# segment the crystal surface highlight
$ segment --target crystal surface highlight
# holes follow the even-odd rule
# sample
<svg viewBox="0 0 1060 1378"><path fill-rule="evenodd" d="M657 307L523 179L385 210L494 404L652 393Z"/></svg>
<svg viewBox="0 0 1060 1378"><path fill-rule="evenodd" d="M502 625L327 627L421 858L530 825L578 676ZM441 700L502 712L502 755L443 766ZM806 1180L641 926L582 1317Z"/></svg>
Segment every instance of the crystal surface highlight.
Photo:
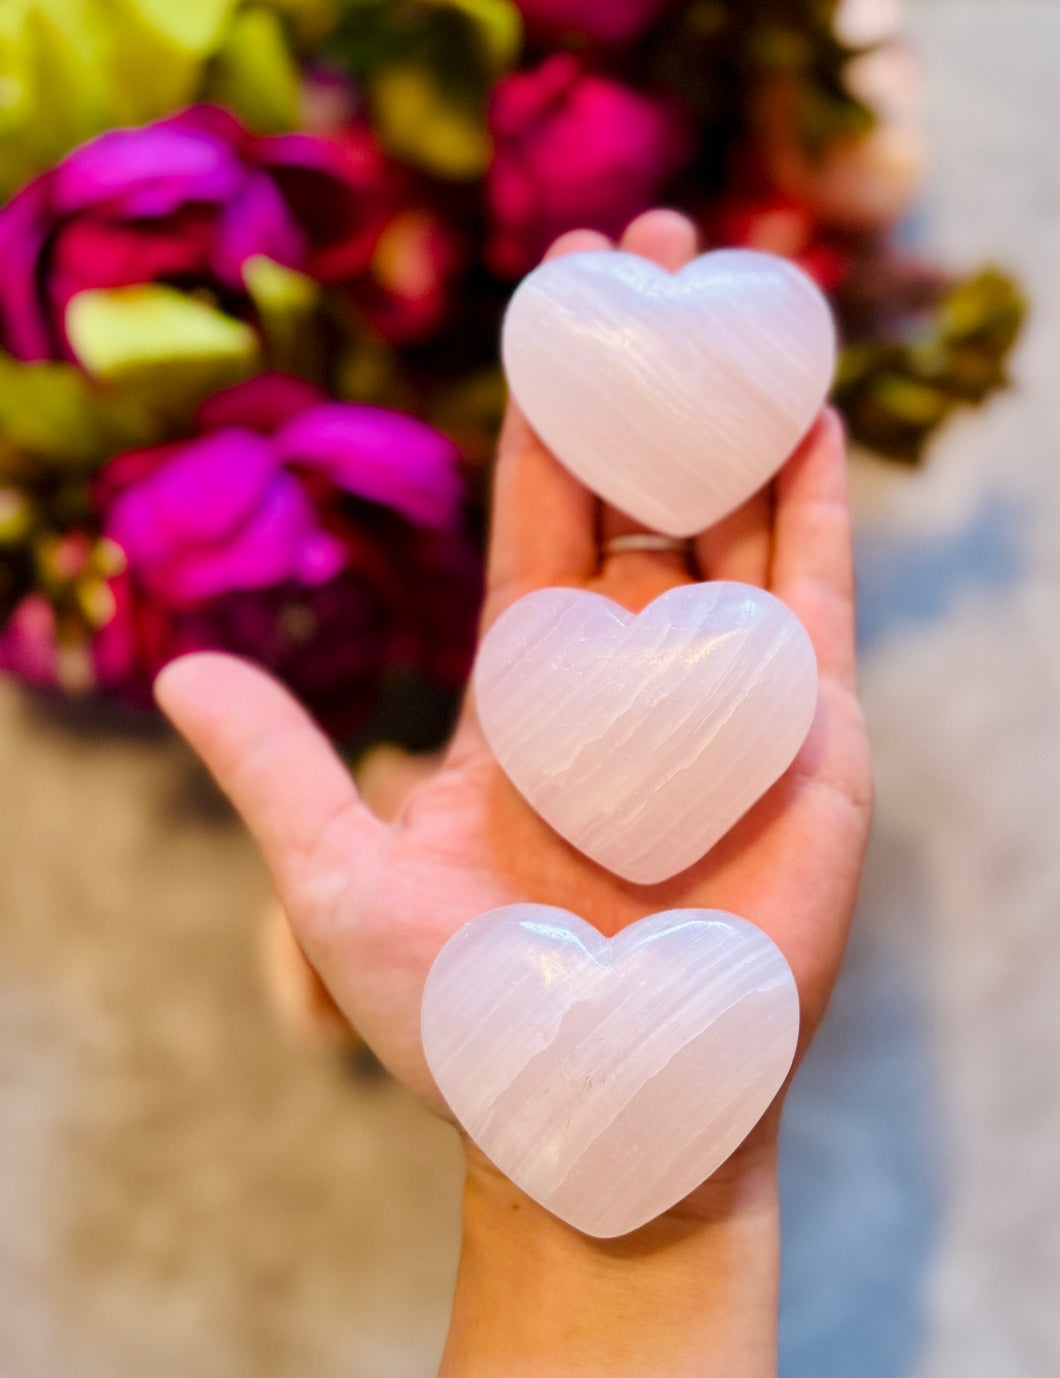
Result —
<svg viewBox="0 0 1060 1378"><path fill-rule="evenodd" d="M441 951L427 979L422 1005L422 1037L429 1067L452 1112L486 1155L527 1194L575 1228L598 1237L615 1237L637 1228L680 1201L723 1163L757 1123L782 1085L793 1061L799 1029L799 998L785 958L767 936L745 920L716 910L673 910L641 920L610 940L567 910L521 903L492 911L467 924Z"/></svg>
<svg viewBox="0 0 1060 1378"><path fill-rule="evenodd" d="M677 537L697 534L740 505L774 475L809 429L829 391L835 367L836 335L830 308L816 285L794 265L774 255L735 249L704 254L675 275L642 258L619 252L575 253L545 263L528 276L513 295L504 324L502 346L506 374L514 397L545 444L590 490L653 529Z"/></svg>
<svg viewBox="0 0 1060 1378"><path fill-rule="evenodd" d="M741 584L721 581L673 588L636 616L598 594L560 588L539 590L514 603L486 633L474 671L474 688L481 727L499 763L530 804L563 838L624 879L646 884L664 881L699 860L786 770L809 732L817 701L816 659L807 633L787 607L767 592Z"/></svg>

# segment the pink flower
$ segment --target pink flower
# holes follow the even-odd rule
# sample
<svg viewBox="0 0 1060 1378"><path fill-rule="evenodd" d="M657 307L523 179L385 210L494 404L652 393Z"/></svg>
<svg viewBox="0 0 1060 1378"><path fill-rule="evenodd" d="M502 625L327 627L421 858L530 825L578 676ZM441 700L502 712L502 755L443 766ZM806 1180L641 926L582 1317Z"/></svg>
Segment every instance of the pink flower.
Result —
<svg viewBox="0 0 1060 1378"><path fill-rule="evenodd" d="M0 633L0 670L13 674L31 684L41 687L53 687L58 683L60 674L56 620L53 607L42 593L29 593L21 600Z"/></svg>
<svg viewBox="0 0 1060 1378"><path fill-rule="evenodd" d="M515 0L529 26L553 33L570 33L581 34L606 43L625 43L635 38L667 8L672 5L673 0Z"/></svg>
<svg viewBox="0 0 1060 1378"><path fill-rule="evenodd" d="M552 240L569 229L586 227L617 236L635 216L652 205L673 174L689 161L693 145L684 113L667 101L635 91L610 79L586 73L574 55L558 53L533 71L513 74L497 85L490 114L496 151L487 177L486 192L491 225L486 257L495 272L514 279L535 265Z"/></svg>
<svg viewBox="0 0 1060 1378"><path fill-rule="evenodd" d="M249 258L261 254L328 284L348 279L366 270L391 209L387 195L390 173L380 152L363 131L350 131L341 143L300 134L260 138L247 133L232 116L217 107L197 106L142 128L113 130L74 150L55 168L30 183L0 211L0 345L21 360L72 358L63 323L68 302L78 291L161 281L192 291L204 290L237 314L246 306L242 269Z"/></svg>
<svg viewBox="0 0 1060 1378"><path fill-rule="evenodd" d="M200 410L195 438L118 456L100 472L95 489L105 535L123 550L129 566L112 583L117 612L95 641L98 682L133 701L147 701L153 676L170 658L195 649L223 649L255 659L287 681L335 732L350 730L372 706L383 674L394 666L412 666L453 687L461 685L470 663L479 597L478 565L461 519L463 491L455 448L441 434L414 418L377 408L329 402L305 384L283 375L263 375L209 399Z"/></svg>

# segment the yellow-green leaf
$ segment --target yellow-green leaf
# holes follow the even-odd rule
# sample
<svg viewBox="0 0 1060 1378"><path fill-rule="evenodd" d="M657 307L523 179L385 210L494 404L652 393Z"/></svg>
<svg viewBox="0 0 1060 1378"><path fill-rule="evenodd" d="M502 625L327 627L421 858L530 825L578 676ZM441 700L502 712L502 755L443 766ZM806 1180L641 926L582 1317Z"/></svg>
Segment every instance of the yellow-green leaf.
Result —
<svg viewBox="0 0 1060 1378"><path fill-rule="evenodd" d="M0 353L0 436L15 454L27 457L17 467L23 471L34 456L52 467L89 469L119 450L142 444L153 438L154 425L148 412L132 398L109 395L97 389L81 370L72 365L46 362L26 364Z"/></svg>
<svg viewBox="0 0 1060 1378"><path fill-rule="evenodd" d="M253 130L262 134L283 132L295 128L298 113L299 71L288 45L282 22L276 14L255 5L236 14L208 71L202 97L231 108Z"/></svg>
<svg viewBox="0 0 1060 1378"><path fill-rule="evenodd" d="M321 298L321 287L312 279L260 254L248 259L243 268L244 284L257 310L272 366L313 378L320 371L319 338L314 328L316 314Z"/></svg>
<svg viewBox="0 0 1060 1378"><path fill-rule="evenodd" d="M254 329L207 304L159 283L129 287L84 291L73 297L66 311L66 330L73 350L87 371L96 378L119 386L165 414L179 417L208 393L250 375L259 362L259 344Z"/></svg>
<svg viewBox="0 0 1060 1378"><path fill-rule="evenodd" d="M217 48L228 19L239 0L125 0L125 5L130 14L174 47L203 58Z"/></svg>
<svg viewBox="0 0 1060 1378"><path fill-rule="evenodd" d="M523 33L522 14L510 0L432 0L437 4L445 4L464 13L475 25L481 36L486 54L496 71L508 70L516 61L522 45Z"/></svg>
<svg viewBox="0 0 1060 1378"><path fill-rule="evenodd" d="M372 91L377 125L384 145L397 157L440 176L454 180L472 180L484 172L491 154L491 143L484 119L451 102L430 71L415 64L401 64L384 69L373 83Z"/></svg>
<svg viewBox="0 0 1060 1378"><path fill-rule="evenodd" d="M53 162L74 145L112 126L144 123L196 98L204 62L218 47L239 0L0 0L0 196L9 192L23 180Z"/></svg>

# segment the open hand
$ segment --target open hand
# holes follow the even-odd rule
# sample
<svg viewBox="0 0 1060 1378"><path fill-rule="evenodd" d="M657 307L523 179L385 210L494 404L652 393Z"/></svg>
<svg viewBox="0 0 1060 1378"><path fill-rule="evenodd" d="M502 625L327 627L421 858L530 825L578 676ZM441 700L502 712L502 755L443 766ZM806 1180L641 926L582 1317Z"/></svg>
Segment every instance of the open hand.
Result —
<svg viewBox="0 0 1060 1378"><path fill-rule="evenodd" d="M304 711L271 678L237 659L211 654L192 655L166 668L157 684L159 702L209 766L261 846L298 942L339 1006L387 1067L438 1111L445 1110L425 1064L419 1036L420 999L427 972L441 946L467 921L498 905L527 900L571 909L610 935L647 914L674 907L730 910L760 926L778 944L794 971L802 1000L804 1048L824 1012L841 961L868 829L871 792L866 738L856 694L853 589L843 434L835 416L827 411L770 487L694 542L694 560L666 552L624 552L600 561L601 541L637 528L628 518L603 506L547 452L512 405L500 440L483 622L486 628L516 599L540 587L561 585L592 589L636 612L671 587L697 579L735 579L770 590L798 615L814 643L820 671L820 706L809 738L789 771L702 862L664 884L643 888L624 882L575 851L542 822L503 775L481 734L470 697L442 768L417 788L398 822L384 825L361 803L348 770ZM692 224L672 212L651 212L628 229L621 246L675 271L695 254ZM551 253L613 247L595 232L576 232L561 239Z"/></svg>

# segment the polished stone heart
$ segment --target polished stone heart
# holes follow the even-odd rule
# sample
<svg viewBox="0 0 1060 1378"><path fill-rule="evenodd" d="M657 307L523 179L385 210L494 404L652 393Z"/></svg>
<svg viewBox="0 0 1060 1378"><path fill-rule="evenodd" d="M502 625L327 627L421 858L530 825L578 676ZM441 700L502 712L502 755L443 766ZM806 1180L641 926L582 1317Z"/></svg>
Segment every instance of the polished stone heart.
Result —
<svg viewBox="0 0 1060 1378"><path fill-rule="evenodd" d="M801 746L812 723L817 699L816 661L810 640L798 619L776 598L751 586L721 581L673 588L636 616L598 594L555 587L531 593L508 608L484 636L473 677L478 715L491 749L515 786L556 831L591 858L627 880L648 884L668 879L701 858L784 772Z"/></svg>
<svg viewBox="0 0 1060 1378"><path fill-rule="evenodd" d="M451 1111L480 1148L518 1187L566 1222L596 1237L615 1237L637 1228L683 1199L730 1156L762 1116L786 1078L796 1050L800 1004L790 968L773 942L749 922L716 910L673 910L641 920L610 940L566 910L520 903L490 912L469 923L442 949L427 979L422 1006L422 1037L428 1065Z"/></svg>
<svg viewBox="0 0 1060 1378"><path fill-rule="evenodd" d="M835 364L835 332L830 308L809 277L784 259L748 250L722 250L701 256L675 275L638 256L617 252L575 253L543 264L524 280L510 303L503 330L503 361L513 395L544 443L592 491L652 529L679 537L701 532L741 504L773 476L811 426L829 391Z"/></svg>

